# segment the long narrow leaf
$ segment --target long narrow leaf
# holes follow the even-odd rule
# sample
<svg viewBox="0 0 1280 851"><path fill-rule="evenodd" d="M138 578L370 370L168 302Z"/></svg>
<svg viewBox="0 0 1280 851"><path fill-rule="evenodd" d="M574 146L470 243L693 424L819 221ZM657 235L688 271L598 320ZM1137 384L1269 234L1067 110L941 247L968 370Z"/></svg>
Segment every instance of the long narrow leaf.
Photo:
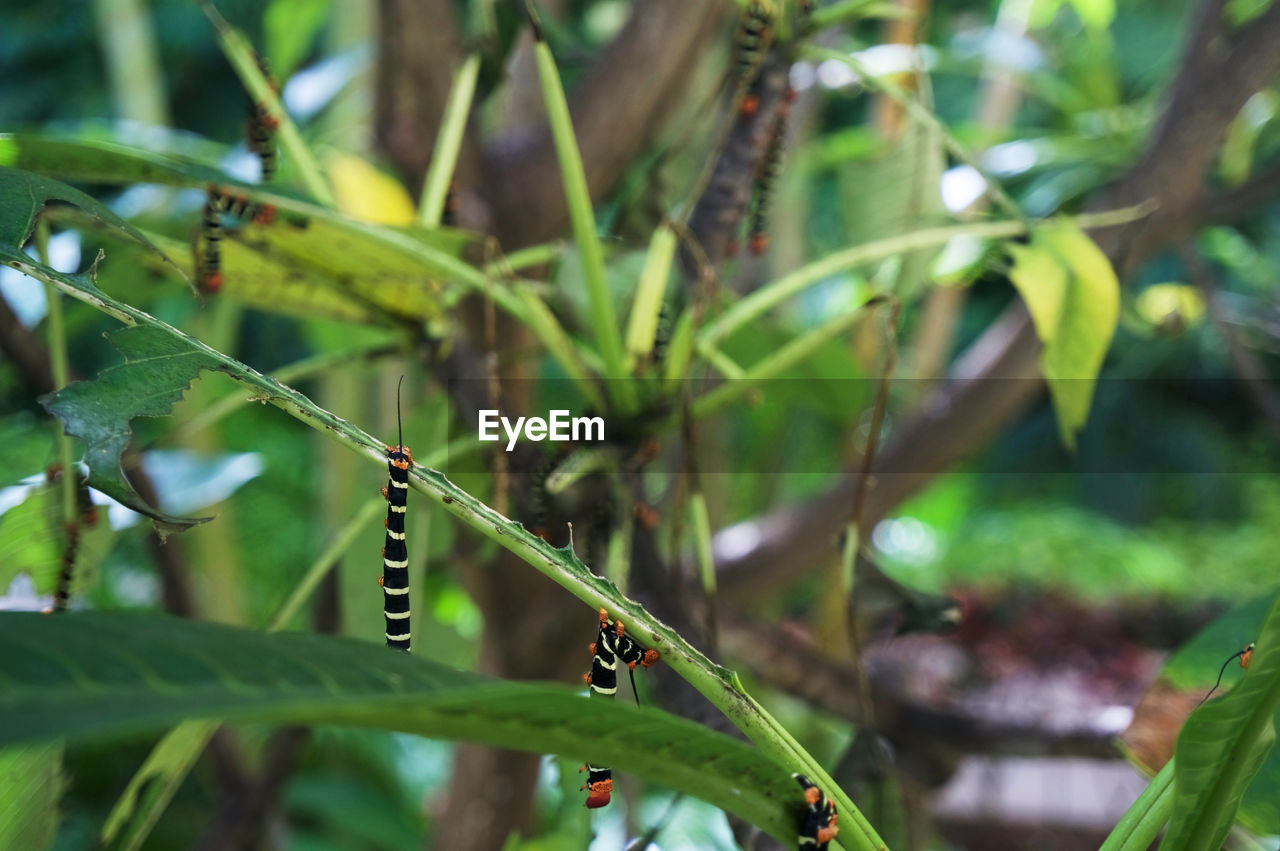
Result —
<svg viewBox="0 0 1280 851"><path fill-rule="evenodd" d="M944 244L955 237L968 236L986 239L1002 239L1022 235L1028 231L1028 225L1019 221L1002 221L923 229L849 248L808 264L759 289L737 302L713 321L704 326L699 335L699 341L716 344L769 310L823 280L867 263L922 248ZM1082 228L1099 227L1126 222L1147 214L1146 208L1132 208L1076 217L1073 221Z"/></svg>
<svg viewBox="0 0 1280 851"><path fill-rule="evenodd" d="M596 231L595 219L585 173L564 91L552 53L535 25L535 57L545 106L560 166L573 232L580 256L594 329L608 379L626 378L622 341L605 275L603 253ZM615 401L625 414L634 408L634 387L630 381L609 381L610 392L616 394Z"/></svg>
<svg viewBox="0 0 1280 851"><path fill-rule="evenodd" d="M451 179L455 170L471 107L480 65L480 54L472 54L466 59L456 75L445 108L434 153L426 175L418 220L427 227L435 227L440 224Z"/></svg>

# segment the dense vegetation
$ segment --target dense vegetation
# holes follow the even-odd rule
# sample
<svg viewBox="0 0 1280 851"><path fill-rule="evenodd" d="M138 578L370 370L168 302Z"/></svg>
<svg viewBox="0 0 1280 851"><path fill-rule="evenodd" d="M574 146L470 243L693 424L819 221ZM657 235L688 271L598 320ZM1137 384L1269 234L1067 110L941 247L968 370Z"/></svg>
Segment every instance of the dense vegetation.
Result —
<svg viewBox="0 0 1280 851"><path fill-rule="evenodd" d="M836 804L839 848L1149 848L1242 847L1280 830L1273 720L1279 706L1280 396L1276 389L1280 7L1265 0L1168 3L1083 0L760 2L569 0L539 3L97 0L90 16L35 3L0 14L0 396L0 847L615 848L789 847L830 813L806 810L800 772ZM1125 814L1072 833L1031 813L958 813L934 793L960 787L974 756L1122 758L1153 777ZM405 523L412 651L388 650L401 583L383 469L394 443L413 447ZM562 410L604 421L605 440L479 442L476 426L491 408L513 419ZM585 689L592 641L645 662L610 701ZM580 784L612 768L612 804L588 811ZM1222 667L1224 695L1201 702Z"/></svg>

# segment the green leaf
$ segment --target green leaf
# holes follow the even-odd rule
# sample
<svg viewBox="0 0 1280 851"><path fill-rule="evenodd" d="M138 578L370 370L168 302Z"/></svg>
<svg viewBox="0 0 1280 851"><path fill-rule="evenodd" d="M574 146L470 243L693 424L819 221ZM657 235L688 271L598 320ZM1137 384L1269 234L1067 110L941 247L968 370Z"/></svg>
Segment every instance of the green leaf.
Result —
<svg viewBox="0 0 1280 851"><path fill-rule="evenodd" d="M430 228L439 226L445 206L448 191L456 166L472 105L481 59L479 53L472 53L455 74L438 133L435 149L425 179L419 213L421 225Z"/></svg>
<svg viewBox="0 0 1280 851"><path fill-rule="evenodd" d="M60 741L0 750L0 848L36 851L50 847L53 843L58 822L58 803L64 787L61 770L63 747Z"/></svg>
<svg viewBox="0 0 1280 851"><path fill-rule="evenodd" d="M618 701L590 700L560 685L497 681L366 643L305 633L262 633L159 616L92 612L53 617L29 614L0 615L0 745L62 736L72 740L145 731L186 718L363 726L587 759L679 789L741 816L781 839L793 839L799 798L788 772L751 746L681 718Z"/></svg>
<svg viewBox="0 0 1280 851"><path fill-rule="evenodd" d="M282 83L296 70L306 58L318 36L328 22L331 12L331 0L272 0L267 4L263 17L263 27L267 56L270 60L274 74Z"/></svg>
<svg viewBox="0 0 1280 851"><path fill-rule="evenodd" d="M219 725L211 721L186 721L169 731L148 756L142 767L136 772L108 816L99 838L103 846L112 846L119 851L138 848L146 838Z"/></svg>
<svg viewBox="0 0 1280 851"><path fill-rule="evenodd" d="M1223 13L1234 28L1239 28L1265 13L1275 0L1227 0Z"/></svg>
<svg viewBox="0 0 1280 851"><path fill-rule="evenodd" d="M1160 678L1179 690L1197 689L1204 693L1209 691L1228 657L1256 639L1268 612L1280 599L1280 593L1271 592L1234 606L1209 624L1167 659L1160 673ZM1245 793L1235 817L1256 835L1280 834L1280 804L1273 791L1280 786L1280 753L1273 749ZM1234 661L1226 666L1218 694L1236 686L1244 673Z"/></svg>
<svg viewBox="0 0 1280 851"><path fill-rule="evenodd" d="M674 230L668 225L663 224L654 230L645 262L636 287L634 300L629 320L626 340L628 355L634 362L642 364L647 360L653 349L661 310L673 260L677 240Z"/></svg>
<svg viewBox="0 0 1280 851"><path fill-rule="evenodd" d="M1086 422L1092 399L1094 387L1119 317L1119 284L1108 259L1074 222L1061 219L1035 227L1029 246L1009 246L1015 262L1009 276L1026 303L1044 347L1040 362L1052 396L1063 443L1074 449L1076 434Z"/></svg>
<svg viewBox="0 0 1280 851"><path fill-rule="evenodd" d="M1171 759L1159 773L1151 779L1146 787L1108 836L1098 851L1147 851L1167 820L1173 802L1172 783L1176 760Z"/></svg>
<svg viewBox="0 0 1280 851"><path fill-rule="evenodd" d="M43 483L30 488L22 502L0 515L0 589L7 588L17 574L28 573L38 594L51 594L56 587L66 544L66 532L61 516L60 493L54 486ZM87 587L115 538L107 522L100 520L94 526L81 523L76 560L75 577L77 587Z"/></svg>
<svg viewBox="0 0 1280 851"><path fill-rule="evenodd" d="M128 482L121 467L121 456L132 439L131 421L138 417L166 417L201 370L221 368L217 361L183 341L155 327L138 326L111 333L108 340L124 355L125 363L103 370L95 380L76 382L40 400L48 411L63 421L66 433L85 440L90 485L137 511L162 523L181 529L208 519L187 519L170 516L145 503Z"/></svg>
<svg viewBox="0 0 1280 851"><path fill-rule="evenodd" d="M606 279L602 248L598 237L589 189L565 94L552 53L536 27L535 59L544 103L559 163L575 241L580 256L596 340L604 362L606 379L626 378L623 345ZM608 385L610 392L617 394L616 402L626 414L635 404L633 385L628 381L611 381Z"/></svg>
<svg viewBox="0 0 1280 851"><path fill-rule="evenodd" d="M212 182L235 185L241 188L252 188L252 184L230 179L218 168L172 151L161 152L133 147L113 138L68 137L52 134L18 134L0 134L0 166L9 166L69 181L117 184L148 183L196 187ZM184 138L187 147L191 147L192 141Z"/></svg>
<svg viewBox="0 0 1280 851"><path fill-rule="evenodd" d="M1272 605L1257 637L1251 665L1240 683L1223 697L1209 701L1193 712L1181 731L1176 746L1173 815L1165 838L1160 847L1164 851L1178 851L1220 847L1233 823L1245 790L1259 769L1275 741L1274 715L1280 707L1280 599Z"/></svg>
<svg viewBox="0 0 1280 851"><path fill-rule="evenodd" d="M95 199L76 189L42 175L16 169L0 166L0 244L19 252L30 238L35 226L36 216L51 202L62 202L78 208L93 217L96 221L108 226L148 249L159 252L138 230Z"/></svg>

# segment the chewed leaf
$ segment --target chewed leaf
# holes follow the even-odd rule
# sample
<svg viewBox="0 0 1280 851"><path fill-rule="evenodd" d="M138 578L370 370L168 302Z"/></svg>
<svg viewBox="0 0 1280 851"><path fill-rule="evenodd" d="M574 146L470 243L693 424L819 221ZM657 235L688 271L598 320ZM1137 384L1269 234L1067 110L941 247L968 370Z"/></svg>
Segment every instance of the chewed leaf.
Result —
<svg viewBox="0 0 1280 851"><path fill-rule="evenodd" d="M1076 433L1086 424L1095 385L1119 317L1119 284L1109 261L1093 241L1075 223L1062 219L1035 228L1030 245L1010 247L1015 262L1009 276L1027 305L1044 348L1041 361L1055 409L1063 442L1073 449Z"/></svg>
<svg viewBox="0 0 1280 851"><path fill-rule="evenodd" d="M132 436L131 421L138 417L166 417L201 370L221 368L216 360L161 329L138 325L111 334L109 339L125 358L125 363L104 370L96 379L77 382L41 400L46 409L63 421L66 433L86 441L86 462L90 469L89 484L139 512L167 525L184 528L204 520L177 518L163 513L144 502L125 478L120 459Z"/></svg>
<svg viewBox="0 0 1280 851"><path fill-rule="evenodd" d="M138 230L91 196L51 178L11 168L0 166L0 196L6 200L0 207L0 243L21 251L34 230L37 215L51 202L67 203L82 210L100 222L124 234L137 243L153 251L160 252Z"/></svg>

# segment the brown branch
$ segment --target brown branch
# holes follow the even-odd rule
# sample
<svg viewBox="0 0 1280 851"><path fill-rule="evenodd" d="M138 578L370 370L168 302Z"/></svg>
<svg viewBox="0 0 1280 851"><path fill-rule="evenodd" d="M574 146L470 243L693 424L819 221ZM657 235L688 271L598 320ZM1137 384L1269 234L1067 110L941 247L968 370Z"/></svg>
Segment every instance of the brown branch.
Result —
<svg viewBox="0 0 1280 851"><path fill-rule="evenodd" d="M378 12L377 76L375 94L375 138L378 145L400 172L413 195L421 187L435 144L436 136L450 88L454 69L460 64L462 51L454 15L454 4L446 0L380 0Z"/></svg>
<svg viewBox="0 0 1280 851"><path fill-rule="evenodd" d="M285 784L293 773L302 750L310 740L310 728L290 724L275 730L263 749L262 767L251 783L244 780L235 785L224 784L221 808L195 847L202 849L245 848L267 847L265 840L271 819L278 809ZM335 563L324 577L318 589L311 622L315 631L324 634L335 634L340 630L339 563ZM218 734L227 732L223 727Z"/></svg>
<svg viewBox="0 0 1280 851"><path fill-rule="evenodd" d="M626 26L586 72L580 85L570 93L570 108L592 199L602 198L653 139L667 116L675 109L695 67L729 5L723 0L691 3L686 0L649 0L636 6ZM489 142L485 147L484 192L494 209L494 229L506 250L544 241L560 234L568 220L559 167L548 125L544 123L531 130L519 130Z"/></svg>
<svg viewBox="0 0 1280 851"><path fill-rule="evenodd" d="M6 300L0 295L0 350L16 367L23 381L31 388L36 396L52 392L56 389L49 355L43 343L35 333L23 325Z"/></svg>
<svg viewBox="0 0 1280 851"><path fill-rule="evenodd" d="M1256 407L1263 416L1275 437L1280 440L1280 399L1273 390L1264 365L1253 351L1242 344L1233 326L1225 320L1222 309L1219 283L1212 269L1189 246L1182 246L1179 254L1189 273L1192 281L1202 294L1209 317L1227 344L1228 356L1235 374Z"/></svg>
<svg viewBox="0 0 1280 851"><path fill-rule="evenodd" d="M752 188L774 133L780 109L786 109L784 99L790 65L786 52L779 48L766 53L749 91L758 105L753 113L745 116L738 112L738 104L730 104L735 114L710 176L689 220L688 229L693 242L705 256L696 258L688 246L681 250L681 262L688 279L695 281L704 276L703 263L717 264L729 258L751 199Z"/></svg>
<svg viewBox="0 0 1280 851"><path fill-rule="evenodd" d="M1206 201L1204 222L1216 224L1233 222L1280 198L1280 166L1275 166L1249 179L1236 189L1222 192L1212 196Z"/></svg>
<svg viewBox="0 0 1280 851"><path fill-rule="evenodd" d="M1110 209L1154 201L1157 213L1135 223L1094 232L1093 236L1124 280L1155 252L1190 232L1205 216L1203 182L1226 128L1247 99L1280 73L1280 3L1231 36L1221 18L1222 0L1208 0L1202 8L1163 113L1142 157L1119 182L1097 196L1093 209ZM987 443L1039 396L1038 342L1026 310L1019 301L963 355L950 380L924 400L920 413L895 435L878 464L868 524L923 488L938 474ZM758 593L788 579L793 565L809 563L839 530L857 477L848 475L830 491L797 507L785 507L720 533L715 540L721 592L728 597ZM733 544L746 538L758 542L744 551Z"/></svg>
<svg viewBox="0 0 1280 851"><path fill-rule="evenodd" d="M1114 730L1084 725L1048 728L1037 723L994 720L953 708L928 706L898 693L885 682L873 675L869 693L875 709L877 730L890 739L925 751L937 748L970 753L1017 755L1056 755L1114 757ZM764 682L823 711L862 724L864 700L856 670L850 663L831 659L802 630L792 627L763 627L734 620L725 625L725 646Z"/></svg>

